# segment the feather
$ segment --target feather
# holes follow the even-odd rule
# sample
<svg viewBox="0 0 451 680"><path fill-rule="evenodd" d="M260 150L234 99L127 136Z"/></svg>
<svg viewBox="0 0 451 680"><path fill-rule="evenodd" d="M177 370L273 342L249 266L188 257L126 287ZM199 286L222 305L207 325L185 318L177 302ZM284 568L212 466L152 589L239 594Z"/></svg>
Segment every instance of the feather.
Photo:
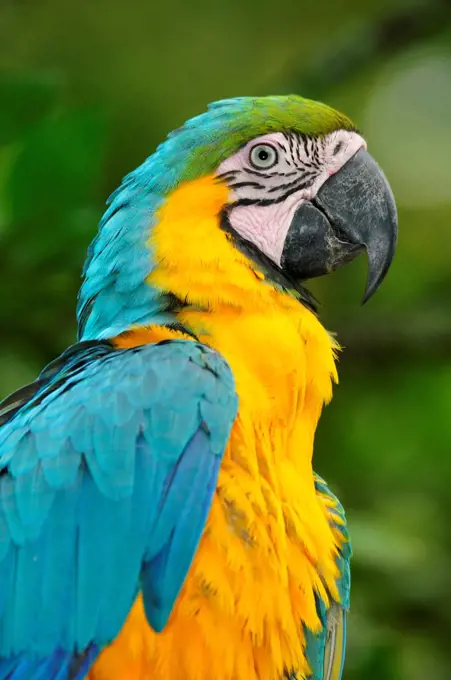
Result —
<svg viewBox="0 0 451 680"><path fill-rule="evenodd" d="M346 617L349 606L350 580L350 566L351 550L346 525L346 520L344 510L337 498L330 490L324 480L315 473L315 486L317 493L327 500L329 524L337 528L341 536L341 545L336 561L339 568L339 575L337 583L340 601L334 602L327 608L319 596L315 596L317 612L322 625L321 632L314 634L304 626L306 641L306 653L311 671L310 680L341 680L345 657L346 635Z"/></svg>
<svg viewBox="0 0 451 680"><path fill-rule="evenodd" d="M4 465L0 479L0 680L74 680L83 677L98 650L118 634L142 584L150 623L159 629L164 625L185 578L201 536L215 488L221 460L238 407L230 369L212 350L191 341L176 341L118 351L103 343L81 343L43 371L37 388L19 392L30 396L0 429L0 458ZM209 411L202 414L207 392ZM10 405L19 401L8 398Z"/></svg>

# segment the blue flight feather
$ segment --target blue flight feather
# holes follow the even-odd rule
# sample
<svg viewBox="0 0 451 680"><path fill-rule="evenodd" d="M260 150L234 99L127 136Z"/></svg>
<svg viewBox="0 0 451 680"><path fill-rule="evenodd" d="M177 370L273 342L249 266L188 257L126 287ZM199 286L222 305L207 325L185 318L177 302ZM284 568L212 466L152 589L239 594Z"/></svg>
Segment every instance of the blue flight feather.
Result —
<svg viewBox="0 0 451 680"><path fill-rule="evenodd" d="M67 351L43 371L34 385L25 387L0 406L0 680L82 680L96 654L118 634L141 586L149 623L159 630L165 625L184 580L200 540L216 486L221 461L237 411L237 400L232 373L219 354L195 342L178 340L119 351L102 342L83 342Z"/></svg>
<svg viewBox="0 0 451 680"><path fill-rule="evenodd" d="M44 659L30 659L23 655L17 655L8 660L2 660L0 667L0 680L83 680L92 664L99 652L98 648L94 645L90 645L83 654L75 654L64 652L60 649L56 649L51 655Z"/></svg>
<svg viewBox="0 0 451 680"><path fill-rule="evenodd" d="M324 480L315 474L315 485L316 491L328 497L333 503L333 507L328 508L329 518L330 523L342 533L343 543L336 560L339 571L337 586L340 599L340 603L333 603L327 610L324 603L319 596L315 595L317 613L322 625L322 630L315 634L304 626L306 641L306 654L311 670L311 675L308 680L330 680L330 672L339 663L341 670L339 674L341 679L345 656L346 624L346 613L349 608L350 586L350 571L351 547L348 534L344 509L337 498L330 490ZM343 637L343 645L336 644L339 636ZM290 677L294 679L298 676L294 671ZM335 522L334 517L342 521Z"/></svg>

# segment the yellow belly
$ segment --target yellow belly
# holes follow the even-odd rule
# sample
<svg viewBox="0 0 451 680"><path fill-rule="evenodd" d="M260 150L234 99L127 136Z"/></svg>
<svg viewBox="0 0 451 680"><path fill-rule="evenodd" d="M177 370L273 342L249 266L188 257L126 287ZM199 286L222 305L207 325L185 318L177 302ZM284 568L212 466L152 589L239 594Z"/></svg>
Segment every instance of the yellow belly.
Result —
<svg viewBox="0 0 451 680"><path fill-rule="evenodd" d="M260 454L253 459L252 452L246 451L246 457L242 456L242 443L247 439L243 423L238 419L225 456L210 516L194 562L167 626L161 634L154 633L147 624L140 597L136 602L120 635L100 656L89 676L90 680L281 680L285 670L297 669L300 678L309 673L304 653L303 622L314 630L319 628L314 599L314 589L327 601L327 591L336 596L334 581L337 575L334 559L335 543L323 506L316 496L312 474L307 476L286 456L281 456L275 469L262 470L262 449L274 447L275 441L258 440L258 435L254 432Z"/></svg>

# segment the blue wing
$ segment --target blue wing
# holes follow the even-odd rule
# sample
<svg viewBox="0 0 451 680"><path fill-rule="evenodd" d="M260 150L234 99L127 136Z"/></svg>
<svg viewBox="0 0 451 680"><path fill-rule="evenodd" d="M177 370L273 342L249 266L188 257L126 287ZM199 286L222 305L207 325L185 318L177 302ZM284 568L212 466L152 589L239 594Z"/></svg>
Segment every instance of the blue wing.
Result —
<svg viewBox="0 0 451 680"><path fill-rule="evenodd" d="M314 634L305 629L307 643L306 652L312 674L308 680L341 680L345 656L346 638L346 613L349 607L350 589L350 568L351 548L348 535L344 510L339 501L320 477L315 474L315 487L318 495L323 497L327 502L330 524L341 536L341 548L337 559L340 575L337 585L340 599L339 603L334 602L327 610L322 601L317 597L317 611L324 626L320 634Z"/></svg>
<svg viewBox="0 0 451 680"><path fill-rule="evenodd" d="M237 401L231 371L218 354L192 341L174 341L117 351L105 343L79 343L48 367L36 382L9 398L0 408L0 679L23 680L82 678L99 649L116 637L141 587L148 621L157 630L163 629L194 556L208 514L222 458L237 411Z"/></svg>

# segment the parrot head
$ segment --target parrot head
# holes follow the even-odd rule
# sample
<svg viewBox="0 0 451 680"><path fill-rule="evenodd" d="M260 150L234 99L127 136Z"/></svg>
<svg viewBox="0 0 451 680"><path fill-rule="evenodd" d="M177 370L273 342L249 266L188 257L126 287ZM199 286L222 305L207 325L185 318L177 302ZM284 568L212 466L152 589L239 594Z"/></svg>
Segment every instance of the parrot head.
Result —
<svg viewBox="0 0 451 680"><path fill-rule="evenodd" d="M397 237L397 214L392 192L381 170L367 150L366 142L349 119L326 105L293 95L264 97L242 97L212 103L206 112L190 120L169 135L167 140L136 170L125 178L122 186L112 195L97 236L90 248L79 298L78 315L81 339L97 339L117 334L135 324L164 323L171 314L170 305L149 283L149 278L157 263L152 248L151 232L157 225L161 208L179 188L207 178L227 188L222 203L216 207L217 228L223 231L236 248L252 262L264 270L266 278L287 282L287 288L295 288L307 279L327 274L366 251L368 261L368 276L364 302L374 293L384 278L393 258ZM186 240L192 237L187 229Z"/></svg>

